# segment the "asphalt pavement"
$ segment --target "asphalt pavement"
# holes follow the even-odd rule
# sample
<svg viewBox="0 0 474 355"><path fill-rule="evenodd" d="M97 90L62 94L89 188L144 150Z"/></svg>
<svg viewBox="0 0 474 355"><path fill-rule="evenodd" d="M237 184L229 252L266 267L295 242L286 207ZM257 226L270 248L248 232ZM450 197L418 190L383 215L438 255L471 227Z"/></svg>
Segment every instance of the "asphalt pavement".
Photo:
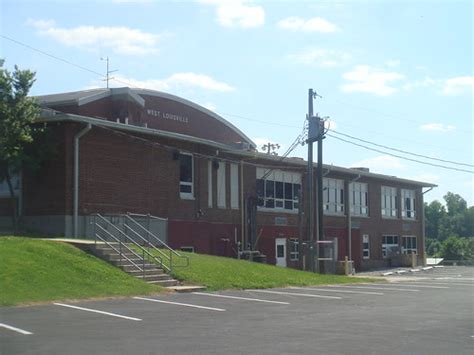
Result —
<svg viewBox="0 0 474 355"><path fill-rule="evenodd" d="M0 308L0 354L7 354L470 354L474 354L474 268L462 267L446 267L390 276L387 283L284 288L261 290L231 290L211 293L205 292L97 301L59 302L37 306Z"/></svg>

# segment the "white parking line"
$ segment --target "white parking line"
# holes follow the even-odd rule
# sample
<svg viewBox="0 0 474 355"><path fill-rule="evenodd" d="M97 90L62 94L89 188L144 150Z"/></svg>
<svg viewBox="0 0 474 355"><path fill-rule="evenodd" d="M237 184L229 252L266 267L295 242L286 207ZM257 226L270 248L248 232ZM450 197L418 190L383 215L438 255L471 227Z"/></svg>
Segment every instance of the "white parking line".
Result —
<svg viewBox="0 0 474 355"><path fill-rule="evenodd" d="M349 286L344 286L328 285L328 287L348 288L366 289L385 290L401 291L406 292L418 292L421 290L412 289L408 289L389 287L383 287L363 286L353 286L347 285ZM392 285L387 285L390 286Z"/></svg>
<svg viewBox="0 0 474 355"><path fill-rule="evenodd" d="M25 335L31 335L34 333L18 328L2 323L0 323L0 327L2 327L16 332Z"/></svg>
<svg viewBox="0 0 474 355"><path fill-rule="evenodd" d="M74 309L86 311L96 313L107 315L120 318L126 319L128 320L141 321L141 319L117 314L98 310L94 309L85 308L76 306L59 303L53 303L54 305L71 308Z"/></svg>
<svg viewBox="0 0 474 355"><path fill-rule="evenodd" d="M384 295L383 293L379 292L370 292L346 290L337 290L335 286L333 290L321 288L305 287L288 287L291 289L300 289L304 290L306 289L324 292L343 293L361 294L374 295Z"/></svg>
<svg viewBox="0 0 474 355"><path fill-rule="evenodd" d="M242 297L236 296L224 295L209 293L197 292L193 292L192 294L208 296L216 297L221 298L226 298L230 299L243 300L259 302L267 303L280 304L288 305L291 304L287 302L275 301L268 300L253 298Z"/></svg>
<svg viewBox="0 0 474 355"><path fill-rule="evenodd" d="M437 285L452 286L469 286L474 287L474 284L465 283L453 282L442 282L436 281L424 280L422 281L412 281L415 283L421 285L432 285L439 286Z"/></svg>
<svg viewBox="0 0 474 355"><path fill-rule="evenodd" d="M296 296L307 297L321 298L330 299L342 299L342 297L334 296L329 296L310 294L296 293L279 291L259 290L246 290L249 292L256 292L273 294L286 295Z"/></svg>
<svg viewBox="0 0 474 355"><path fill-rule="evenodd" d="M414 281L413 284L401 284L397 282L393 282L396 286L407 287L416 287L425 288L442 289L449 289L449 287L441 286L434 286L422 284L417 283L419 282Z"/></svg>
<svg viewBox="0 0 474 355"><path fill-rule="evenodd" d="M160 303L176 305L201 309L217 311L223 312L227 311L225 309L210 307L196 305L183 303L167 301L160 300L147 298L139 297L133 297L134 299L148 301Z"/></svg>

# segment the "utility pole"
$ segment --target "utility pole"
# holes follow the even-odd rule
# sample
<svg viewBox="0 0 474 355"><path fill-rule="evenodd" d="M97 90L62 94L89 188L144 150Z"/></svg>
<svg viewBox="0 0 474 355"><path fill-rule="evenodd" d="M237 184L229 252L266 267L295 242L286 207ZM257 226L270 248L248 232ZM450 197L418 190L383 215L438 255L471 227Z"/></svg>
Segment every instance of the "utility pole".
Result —
<svg viewBox="0 0 474 355"><path fill-rule="evenodd" d="M318 96L317 93L313 92L313 89L309 89L308 96L308 113L307 117L308 121L308 137L307 141L308 147L307 185L307 212L308 234L308 241L310 248L310 271L314 272L318 269L317 264L315 269L315 260L314 215L314 202L313 179L313 142L317 141L319 136L319 117L313 115L313 100ZM317 242L316 244L316 254L317 252Z"/></svg>
<svg viewBox="0 0 474 355"><path fill-rule="evenodd" d="M269 143L263 145L262 148L263 151L266 151L267 154L272 155L278 155L276 151L276 150L280 148L280 145L278 144L274 144L270 142L267 142Z"/></svg>
<svg viewBox="0 0 474 355"><path fill-rule="evenodd" d="M308 96L308 156L308 192L307 196L308 226L308 239L310 246L310 270L314 272L319 272L319 241L323 235L323 211L322 164L322 141L324 138L324 122L318 115L314 116L313 111L313 100L319 96L313 89L309 89ZM318 232L315 239L314 230L314 213L315 201L313 187L313 142L317 141L318 152L317 171L317 220Z"/></svg>

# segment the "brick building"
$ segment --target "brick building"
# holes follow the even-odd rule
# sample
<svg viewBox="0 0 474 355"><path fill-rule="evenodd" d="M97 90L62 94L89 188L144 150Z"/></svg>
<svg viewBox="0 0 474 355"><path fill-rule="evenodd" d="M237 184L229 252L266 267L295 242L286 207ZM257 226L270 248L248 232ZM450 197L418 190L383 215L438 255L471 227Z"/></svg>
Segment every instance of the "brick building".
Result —
<svg viewBox="0 0 474 355"><path fill-rule="evenodd" d="M298 198L306 189L306 162L298 158L283 159L279 157L256 152L254 143L240 130L215 113L184 99L157 91L123 88L112 89L99 89L37 97L44 109L39 122L51 128L56 146L56 152L37 174L23 173L14 180L22 227L43 234L79 237L90 236L89 216L95 213L113 214L126 213L150 214L168 219L167 242L174 248L188 247L202 253L236 257L239 250L254 249L266 255L268 263L300 268L306 238L305 206ZM363 168L353 169L324 165L324 236L319 239L337 242L338 260L350 255L358 270L387 265L394 249L403 254L417 254L420 263L424 257L423 232L423 188L431 188L436 185L372 173ZM0 225L10 223L7 193L4 183L0 188Z"/></svg>

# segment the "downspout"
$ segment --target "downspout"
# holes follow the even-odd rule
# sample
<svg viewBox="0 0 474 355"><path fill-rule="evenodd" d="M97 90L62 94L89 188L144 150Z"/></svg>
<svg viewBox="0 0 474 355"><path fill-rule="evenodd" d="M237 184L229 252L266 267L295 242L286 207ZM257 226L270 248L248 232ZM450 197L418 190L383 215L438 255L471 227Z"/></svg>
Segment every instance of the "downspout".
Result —
<svg viewBox="0 0 474 355"><path fill-rule="evenodd" d="M352 222L351 217L352 219L351 212L351 202L350 185L360 179L360 173L358 176L348 182L348 200L347 198L348 204L347 212L348 220L348 236L349 256L349 261L352 261Z"/></svg>
<svg viewBox="0 0 474 355"><path fill-rule="evenodd" d="M239 249L239 245L237 245L237 249L238 259L240 259L240 250L243 249L244 245L245 231L245 219L244 198L244 188L243 190L244 185L243 180L243 172L244 164L242 159L240 162L240 195L241 223L241 242L240 247Z"/></svg>
<svg viewBox="0 0 474 355"><path fill-rule="evenodd" d="M74 238L78 238L78 217L79 183L79 141L81 137L91 130L92 126L90 123L88 125L74 136L74 165L73 198L73 234Z"/></svg>
<svg viewBox="0 0 474 355"><path fill-rule="evenodd" d="M423 266L426 266L426 262L425 237L426 239L425 232L425 217L424 198L424 194L425 194L431 191L435 187L430 187L429 189L421 194L421 219L422 237L423 257Z"/></svg>

